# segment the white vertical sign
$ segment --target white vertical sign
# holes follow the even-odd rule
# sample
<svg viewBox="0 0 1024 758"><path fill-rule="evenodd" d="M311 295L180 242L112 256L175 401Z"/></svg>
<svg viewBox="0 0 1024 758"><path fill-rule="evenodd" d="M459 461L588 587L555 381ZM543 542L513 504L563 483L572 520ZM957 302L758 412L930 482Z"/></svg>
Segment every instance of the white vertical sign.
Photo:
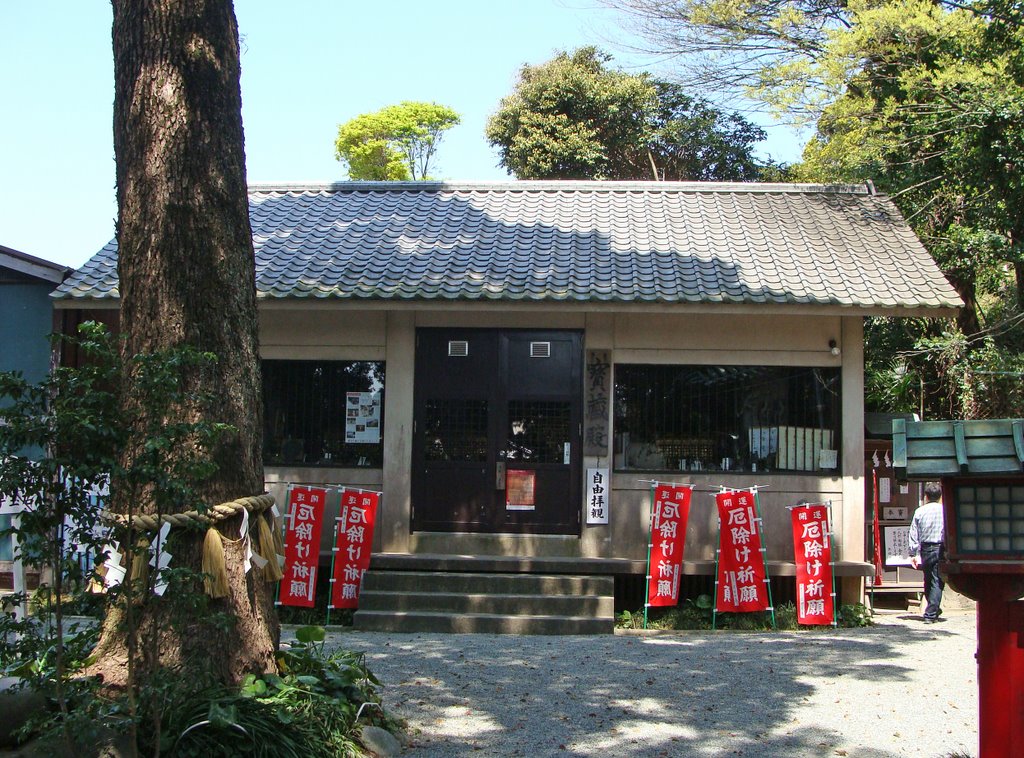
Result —
<svg viewBox="0 0 1024 758"><path fill-rule="evenodd" d="M610 489L609 468L587 468L587 477L586 500L585 507L587 524L609 524L609 501Z"/></svg>

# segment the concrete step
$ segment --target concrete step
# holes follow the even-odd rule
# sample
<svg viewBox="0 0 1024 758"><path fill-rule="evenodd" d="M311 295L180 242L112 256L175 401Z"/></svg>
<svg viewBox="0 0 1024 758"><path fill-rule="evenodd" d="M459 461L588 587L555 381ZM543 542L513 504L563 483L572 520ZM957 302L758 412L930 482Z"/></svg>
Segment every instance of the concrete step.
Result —
<svg viewBox="0 0 1024 758"><path fill-rule="evenodd" d="M605 634L614 632L614 578L610 576L589 576L504 572L371 570L365 574L360 596L360 606L354 616L354 628L371 631L518 634Z"/></svg>
<svg viewBox="0 0 1024 758"><path fill-rule="evenodd" d="M370 591L409 592L434 592L468 594L491 594L596 595L614 595L614 579L610 576L587 576L496 573L409 571L382 571L371 569L364 576L361 594Z"/></svg>
<svg viewBox="0 0 1024 758"><path fill-rule="evenodd" d="M614 597L607 595L553 595L477 593L471 594L444 592L398 592L363 589L360 594L359 609L371 611L417 612L421 611L457 614L478 614L612 617L614 613Z"/></svg>
<svg viewBox="0 0 1024 758"><path fill-rule="evenodd" d="M579 635L610 634L614 632L614 622L612 618L604 618L569 616L544 616L489 614L457 614L426 612L367 611L360 609L355 613L355 627L362 631L372 631L414 633L420 632L555 635Z"/></svg>

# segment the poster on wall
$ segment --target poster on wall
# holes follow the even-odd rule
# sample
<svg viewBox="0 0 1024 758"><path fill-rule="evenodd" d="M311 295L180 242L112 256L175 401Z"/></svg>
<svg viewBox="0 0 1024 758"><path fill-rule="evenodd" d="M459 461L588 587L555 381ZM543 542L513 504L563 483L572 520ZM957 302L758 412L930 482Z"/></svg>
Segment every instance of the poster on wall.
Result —
<svg viewBox="0 0 1024 758"><path fill-rule="evenodd" d="M821 504L808 504L791 508L792 527L796 568L797 612L798 623L804 625L834 625L834 598L832 568L832 557L828 508Z"/></svg>
<svg viewBox="0 0 1024 758"><path fill-rule="evenodd" d="M285 562L282 579L280 583L279 604L286 606L314 607L319 555L320 537L327 494L327 489L307 487L291 487L288 496L288 525L285 531Z"/></svg>
<svg viewBox="0 0 1024 758"><path fill-rule="evenodd" d="M585 508L586 512L586 524L591 525L609 524L609 468L587 468L587 487Z"/></svg>
<svg viewBox="0 0 1024 758"><path fill-rule="evenodd" d="M746 612L769 610L767 576L762 547L761 521L757 513L754 491L729 491L716 494L719 517L720 537L715 606L716 612Z"/></svg>
<svg viewBox="0 0 1024 758"><path fill-rule="evenodd" d="M379 392L348 392L346 396L346 443L353 444L375 444L380 442L381 436L381 397Z"/></svg>
<svg viewBox="0 0 1024 758"><path fill-rule="evenodd" d="M885 565L890 566L911 566L909 539L910 526L883 526L885 556L884 557Z"/></svg>
<svg viewBox="0 0 1024 758"><path fill-rule="evenodd" d="M649 550L647 604L652 607L671 606L678 604L685 540L692 489L692 485L677 485L657 484L654 490L651 517L650 546Z"/></svg>
<svg viewBox="0 0 1024 758"><path fill-rule="evenodd" d="M506 476L506 510L535 510L535 490L536 472L531 470L520 470L508 469Z"/></svg>
<svg viewBox="0 0 1024 758"><path fill-rule="evenodd" d="M329 609L349 608L357 608L362 579L370 563L373 536L380 496L378 492L362 492L342 490L339 515L336 521L335 530L334 560Z"/></svg>

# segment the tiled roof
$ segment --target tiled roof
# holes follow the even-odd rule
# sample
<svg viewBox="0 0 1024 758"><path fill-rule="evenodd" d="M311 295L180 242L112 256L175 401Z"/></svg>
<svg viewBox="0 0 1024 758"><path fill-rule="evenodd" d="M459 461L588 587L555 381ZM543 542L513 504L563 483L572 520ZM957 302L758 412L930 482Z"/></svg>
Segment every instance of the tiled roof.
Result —
<svg viewBox="0 0 1024 758"><path fill-rule="evenodd" d="M254 238L258 295L262 298L409 301L499 301L657 303L788 303L876 308L951 308L963 303L890 201L864 187L828 187L812 185L615 182L523 182L489 183L340 183L328 185L251 186L250 213ZM58 298L117 298L116 243L109 243L58 290Z"/></svg>

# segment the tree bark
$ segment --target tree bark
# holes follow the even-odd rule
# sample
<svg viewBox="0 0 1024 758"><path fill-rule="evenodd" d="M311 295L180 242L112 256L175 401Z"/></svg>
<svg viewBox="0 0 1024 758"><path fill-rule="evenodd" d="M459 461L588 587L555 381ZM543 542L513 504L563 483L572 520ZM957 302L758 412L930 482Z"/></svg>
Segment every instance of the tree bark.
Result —
<svg viewBox="0 0 1024 758"><path fill-rule="evenodd" d="M975 280L973 275L965 276L953 272L945 274L966 305L957 314L956 321L962 333L969 337L978 333L981 327L978 315L978 305Z"/></svg>
<svg viewBox="0 0 1024 758"><path fill-rule="evenodd" d="M199 488L208 506L263 492L261 393L253 247L248 208L241 109L238 29L231 0L112 0L115 74L114 139L117 184L120 317L124 357L185 345L216 354L216 366L186 373L186 389L207 394L209 402L189 402L173 411L176 419L224 422L236 430L211 452L219 471ZM165 665L215 676L223 682L237 682L245 673L272 671L277 624L269 586L254 571L247 576L242 569L242 545L224 542L231 594L210 604L210 611L230 614L235 622L225 631L214 631L198 617L185 632L172 631L157 617L159 602L141 608L140 629L159 636L159 659L144 659L140 673ZM126 640L112 613L101 636L97 669L110 684L125 682ZM172 564L199 570L203 532L196 530L178 538L187 542L173 553ZM128 465L143 439L135 428L122 459ZM237 539L240 516L220 524L223 534ZM123 397L133 412L133 376L126 371ZM129 505L114 483L112 509L124 513ZM152 501L131 503L136 512L155 512Z"/></svg>

